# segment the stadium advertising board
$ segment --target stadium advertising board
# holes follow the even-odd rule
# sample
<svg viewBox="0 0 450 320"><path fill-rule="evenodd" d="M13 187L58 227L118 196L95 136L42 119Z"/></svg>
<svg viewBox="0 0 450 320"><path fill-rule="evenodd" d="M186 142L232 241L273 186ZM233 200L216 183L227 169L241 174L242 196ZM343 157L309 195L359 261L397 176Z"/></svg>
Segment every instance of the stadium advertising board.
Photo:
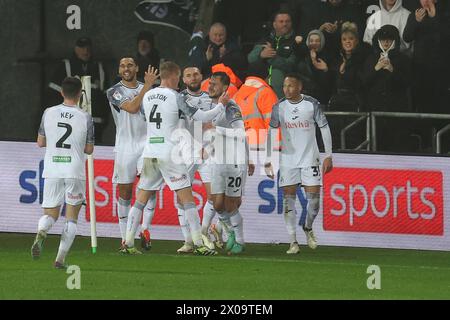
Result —
<svg viewBox="0 0 450 320"><path fill-rule="evenodd" d="M435 250L450 250L450 158L341 154L334 154L334 171L324 177L322 209L313 226L320 245L372 247ZM37 222L42 213L43 180L42 176L44 150L37 147L35 143L11 142L0 142L0 232L36 233ZM255 175L247 179L241 212L244 218L245 237L247 242L266 243L286 243L288 239L282 214L282 194L277 182L266 177L257 168ZM114 156L112 147L95 147L95 197L97 217L97 234L101 237L119 237L119 228L117 222L117 189L112 183L113 160ZM182 240L175 207L176 197L166 186L157 194L157 208L151 231L153 239ZM83 206L78 223L78 233L86 236L90 235L89 216ZM197 175L194 185L194 194L199 208L203 206L206 196ZM299 190L297 206L299 224L305 217L300 213L305 212L306 202L303 192ZM60 219L51 231L58 234L63 228L64 219ZM300 241L305 244L305 237L299 226L298 232Z"/></svg>

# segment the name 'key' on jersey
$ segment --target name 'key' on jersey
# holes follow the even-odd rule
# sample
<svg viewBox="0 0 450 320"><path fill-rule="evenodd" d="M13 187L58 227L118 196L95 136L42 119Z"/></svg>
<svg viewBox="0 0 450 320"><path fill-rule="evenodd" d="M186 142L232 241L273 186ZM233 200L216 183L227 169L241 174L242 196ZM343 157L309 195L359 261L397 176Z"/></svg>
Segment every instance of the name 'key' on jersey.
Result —
<svg viewBox="0 0 450 320"><path fill-rule="evenodd" d="M55 178L78 179L85 180L85 155L84 150L86 144L94 144L94 128L92 118L89 114L76 107L67 106L63 104L45 109L38 134L46 137L46 148L43 177L46 178Z"/></svg>

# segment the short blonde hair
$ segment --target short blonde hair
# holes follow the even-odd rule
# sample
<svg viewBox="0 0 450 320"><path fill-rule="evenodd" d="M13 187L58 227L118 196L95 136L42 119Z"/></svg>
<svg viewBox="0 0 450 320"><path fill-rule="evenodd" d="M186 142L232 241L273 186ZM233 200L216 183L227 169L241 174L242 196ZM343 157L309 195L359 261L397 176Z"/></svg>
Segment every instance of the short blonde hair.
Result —
<svg viewBox="0 0 450 320"><path fill-rule="evenodd" d="M358 28L356 24L352 22L348 21L347 21L343 23L341 29L341 35L345 33L350 33L354 35L357 39L359 37L358 32Z"/></svg>
<svg viewBox="0 0 450 320"><path fill-rule="evenodd" d="M160 66L160 75L161 79L166 79L174 75L181 75L181 70L179 66L175 63L171 61L165 61L167 62L163 62Z"/></svg>

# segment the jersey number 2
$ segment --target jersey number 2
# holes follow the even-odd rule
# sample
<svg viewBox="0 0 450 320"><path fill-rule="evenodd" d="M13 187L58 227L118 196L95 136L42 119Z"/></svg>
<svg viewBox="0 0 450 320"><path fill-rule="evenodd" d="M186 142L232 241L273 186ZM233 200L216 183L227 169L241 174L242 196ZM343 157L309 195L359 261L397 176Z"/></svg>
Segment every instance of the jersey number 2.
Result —
<svg viewBox="0 0 450 320"><path fill-rule="evenodd" d="M156 111L158 106L156 103L155 106L154 104L150 113L149 122L153 122L156 123L156 128L159 129L161 128L161 121L162 123L161 113L156 113Z"/></svg>
<svg viewBox="0 0 450 320"><path fill-rule="evenodd" d="M57 124L59 128L60 127L65 128L66 130L65 134L57 141L56 146L58 148L70 149L71 147L71 145L70 144L66 144L64 143L67 138L69 137L72 132L72 127L71 125L67 123L62 123L60 122Z"/></svg>

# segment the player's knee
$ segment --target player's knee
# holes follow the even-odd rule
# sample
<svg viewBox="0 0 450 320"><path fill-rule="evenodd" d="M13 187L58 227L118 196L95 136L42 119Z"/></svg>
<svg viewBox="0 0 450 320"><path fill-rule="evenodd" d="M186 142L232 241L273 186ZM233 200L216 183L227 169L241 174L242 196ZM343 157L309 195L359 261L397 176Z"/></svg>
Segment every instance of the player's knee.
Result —
<svg viewBox="0 0 450 320"><path fill-rule="evenodd" d="M226 212L235 212L238 210L240 203L240 199L227 199L224 204L224 208Z"/></svg>

